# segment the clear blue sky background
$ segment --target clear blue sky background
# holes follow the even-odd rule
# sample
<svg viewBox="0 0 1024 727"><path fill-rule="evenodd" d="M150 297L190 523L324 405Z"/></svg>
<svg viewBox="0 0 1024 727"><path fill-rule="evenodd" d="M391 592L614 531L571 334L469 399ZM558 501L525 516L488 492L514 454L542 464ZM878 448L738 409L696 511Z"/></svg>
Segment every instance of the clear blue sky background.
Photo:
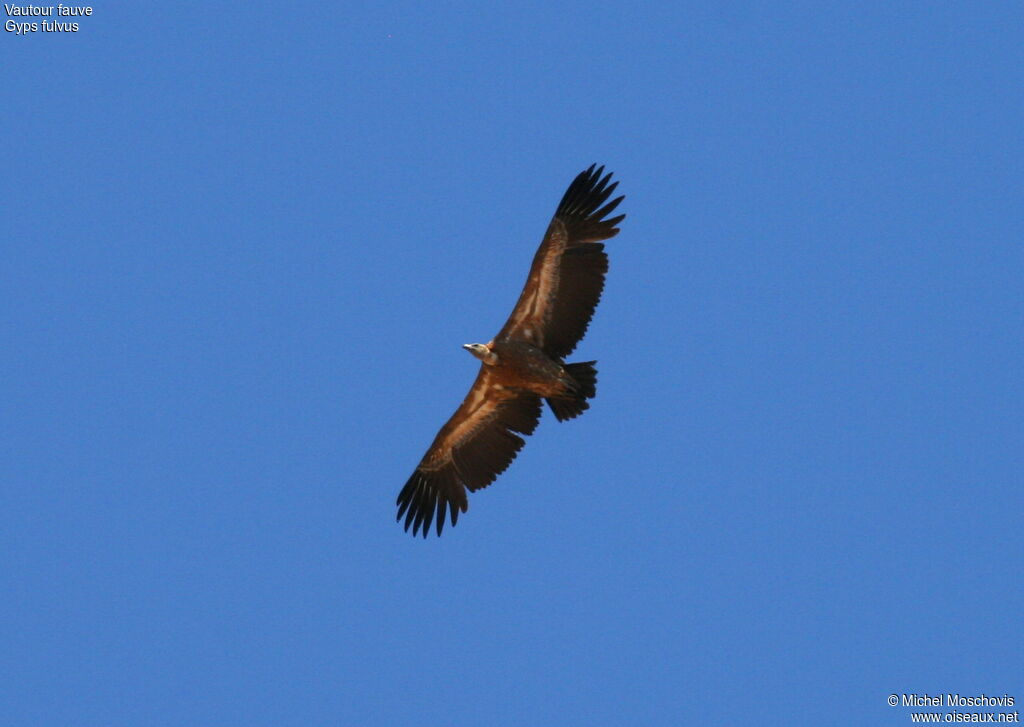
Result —
<svg viewBox="0 0 1024 727"><path fill-rule="evenodd" d="M1024 16L1020 3L548 3L100 3L74 34L2 35L0 532L3 723L15 725L907 725L910 708L886 706L889 693L1024 694L1022 427ZM518 459L443 538L413 539L395 523L394 499L432 438L468 390L478 365L459 345L492 337L512 307L549 218L571 177L595 160L614 170L627 197L604 298L576 359L599 359L599 394L591 411L566 425L547 414Z"/></svg>

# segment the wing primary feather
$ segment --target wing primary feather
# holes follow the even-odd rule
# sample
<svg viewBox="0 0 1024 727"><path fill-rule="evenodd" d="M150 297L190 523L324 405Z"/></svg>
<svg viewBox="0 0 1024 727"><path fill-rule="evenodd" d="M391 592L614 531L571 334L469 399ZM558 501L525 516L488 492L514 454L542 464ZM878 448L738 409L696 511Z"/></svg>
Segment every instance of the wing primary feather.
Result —
<svg viewBox="0 0 1024 727"><path fill-rule="evenodd" d="M417 493L417 497L406 517L406 523L405 527L406 531L410 531L414 537L418 535L418 530L419 524L422 518L422 493Z"/></svg>
<svg viewBox="0 0 1024 727"><path fill-rule="evenodd" d="M592 164L587 170L578 174L565 193L558 207L556 214L567 212L575 207L579 200L583 198L587 189L590 185L592 174L596 165ZM603 165L598 172L603 170Z"/></svg>
<svg viewBox="0 0 1024 727"><path fill-rule="evenodd" d="M404 497L405 489L401 492L396 503L398 506L398 511L396 521L400 520L407 509L409 505L409 499Z"/></svg>
<svg viewBox="0 0 1024 727"><path fill-rule="evenodd" d="M610 173L598 180L596 184L593 185L588 196L588 207L589 205L589 201L604 194L610 194L610 191L605 189L610 181L612 174Z"/></svg>
<svg viewBox="0 0 1024 727"><path fill-rule="evenodd" d="M602 178L603 166L594 171L593 166L588 170L578 175L566 192L556 211L556 216L562 218L588 218L612 193L616 189L618 181L608 184L612 176L612 171Z"/></svg>
<svg viewBox="0 0 1024 727"><path fill-rule="evenodd" d="M417 504L417 511L413 523L413 535L416 536L422 523L426 513L426 506L429 501L429 493L425 492L421 492L419 500Z"/></svg>
<svg viewBox="0 0 1024 727"><path fill-rule="evenodd" d="M603 220L610 212L614 211L624 198L622 195L609 203L600 209L594 212L592 216L597 220ZM621 220L622 216L616 219Z"/></svg>
<svg viewBox="0 0 1024 727"><path fill-rule="evenodd" d="M415 495L415 490L421 473L417 469L400 492L397 503L399 507L396 520L401 520L411 506Z"/></svg>
<svg viewBox="0 0 1024 727"><path fill-rule="evenodd" d="M464 511L468 508L461 508L453 506L450 511L451 513L451 523L453 528L457 524L458 518L460 511Z"/></svg>
<svg viewBox="0 0 1024 727"><path fill-rule="evenodd" d="M440 536L446 519L446 508L449 504L449 501L443 497L439 497L437 501L436 532L438 536ZM453 507L455 503L451 503Z"/></svg>
<svg viewBox="0 0 1024 727"><path fill-rule="evenodd" d="M423 530L423 537L426 537L432 523L439 494L436 488L432 488L427 494L423 509L423 513L424 517L422 526Z"/></svg>
<svg viewBox="0 0 1024 727"><path fill-rule="evenodd" d="M414 505L410 505L410 507L406 515L404 525L404 529L407 533L411 525L416 513L416 508Z"/></svg>

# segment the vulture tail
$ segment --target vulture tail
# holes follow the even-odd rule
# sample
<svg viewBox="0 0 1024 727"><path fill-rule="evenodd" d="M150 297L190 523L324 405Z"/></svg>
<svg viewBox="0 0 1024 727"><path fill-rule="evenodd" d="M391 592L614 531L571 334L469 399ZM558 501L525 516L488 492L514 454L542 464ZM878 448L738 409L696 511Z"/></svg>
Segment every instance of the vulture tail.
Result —
<svg viewBox="0 0 1024 727"><path fill-rule="evenodd" d="M596 379L597 372L594 367L595 361L565 364L564 368L574 381L574 390L564 396L547 398L546 400L559 422L574 418L590 407L586 399L593 398L596 394Z"/></svg>

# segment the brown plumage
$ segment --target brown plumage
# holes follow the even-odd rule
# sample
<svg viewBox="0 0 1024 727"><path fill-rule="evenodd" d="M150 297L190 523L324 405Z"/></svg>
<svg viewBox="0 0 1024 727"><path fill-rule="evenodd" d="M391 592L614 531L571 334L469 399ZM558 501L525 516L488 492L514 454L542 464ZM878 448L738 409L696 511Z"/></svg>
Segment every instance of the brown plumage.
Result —
<svg viewBox="0 0 1024 727"><path fill-rule="evenodd" d="M462 405L442 428L397 498L399 521L405 516L405 529L426 535L433 521L439 535L448 516L455 526L459 513L468 510L467 492L488 486L506 469L525 442L519 435L530 435L536 428L541 412L541 398L546 400L559 422L576 417L589 407L588 400L596 394L595 361L565 364L563 359L572 352L585 333L602 292L608 262L602 241L615 236L624 214L605 220L624 197L605 203L619 183L609 183L611 176L593 166L576 177L565 193L535 255L527 282L510 316L496 337L488 343L463 346L482 361L480 372Z"/></svg>

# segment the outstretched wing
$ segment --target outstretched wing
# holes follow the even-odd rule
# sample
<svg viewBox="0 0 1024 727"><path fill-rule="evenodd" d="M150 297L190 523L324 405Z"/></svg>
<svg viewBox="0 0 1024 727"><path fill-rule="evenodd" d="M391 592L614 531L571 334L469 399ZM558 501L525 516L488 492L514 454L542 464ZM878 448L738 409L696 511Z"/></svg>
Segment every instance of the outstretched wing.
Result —
<svg viewBox="0 0 1024 727"><path fill-rule="evenodd" d="M525 442L516 432L529 436L536 428L541 412L540 398L526 391L502 387L490 366L482 365L478 376L465 400L441 430L397 498L398 520L405 516L405 530L412 526L414 536L421 529L425 538L436 514L436 530L440 536L448 512L454 527L460 513L468 509L466 489L473 491L488 486L509 465Z"/></svg>
<svg viewBox="0 0 1024 727"><path fill-rule="evenodd" d="M617 225L626 215L604 220L622 202L622 196L604 204L619 182L609 184L611 172L602 178L603 166L597 169L593 166L579 174L569 187L559 205L533 261L527 282L511 315L497 336L527 341L537 346L554 358L563 358L572 352L585 333L602 293L608 262L602 241L618 234Z"/></svg>

